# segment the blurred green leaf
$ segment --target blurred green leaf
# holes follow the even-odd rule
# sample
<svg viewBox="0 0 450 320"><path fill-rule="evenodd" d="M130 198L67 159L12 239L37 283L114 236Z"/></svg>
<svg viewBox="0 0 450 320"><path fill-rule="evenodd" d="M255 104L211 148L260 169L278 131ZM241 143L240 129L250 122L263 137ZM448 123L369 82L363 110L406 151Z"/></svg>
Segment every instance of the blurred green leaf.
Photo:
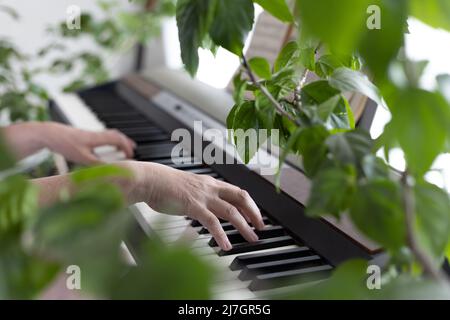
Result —
<svg viewBox="0 0 450 320"><path fill-rule="evenodd" d="M366 260L350 260L340 265L340 266L335 270L330 278L323 282L312 286L301 289L297 292L284 298L292 299L307 300L344 300L367 299L370 293L366 285L367 278L368 276L366 272L368 264Z"/></svg>
<svg viewBox="0 0 450 320"><path fill-rule="evenodd" d="M173 299L177 300L182 299L209 299L211 295L210 289L213 278L214 271L197 256L191 253L188 247L178 246L168 247L148 241L142 245L141 254L142 258L138 266L129 268L125 275L116 281L113 285L111 299Z"/></svg>
<svg viewBox="0 0 450 320"><path fill-rule="evenodd" d="M306 173L309 177L313 177L317 173L320 168L326 157L327 151L327 147L325 143L326 140L329 135L328 131L322 126L319 125L305 128L301 132L297 141L297 149L299 149L302 156L302 161L304 169Z"/></svg>
<svg viewBox="0 0 450 320"><path fill-rule="evenodd" d="M196 74L199 62L198 49L201 45L204 38L208 31L215 8L216 4L216 0L211 1L207 0L178 0L177 5L176 16L178 28L181 51L181 57L187 71L193 76Z"/></svg>
<svg viewBox="0 0 450 320"><path fill-rule="evenodd" d="M386 179L375 179L358 185L351 204L350 211L352 220L361 231L386 249L395 252L405 245L406 237L405 220L404 216L400 191L400 187L394 182Z"/></svg>
<svg viewBox="0 0 450 320"><path fill-rule="evenodd" d="M433 162L439 153L443 151L445 141L449 126L450 112L450 108L443 97L439 94L419 89L409 88L403 90L399 90L387 97L388 102L392 113L392 129L396 138L404 152L408 166L413 173L420 176L430 169Z"/></svg>
<svg viewBox="0 0 450 320"><path fill-rule="evenodd" d="M446 248L450 233L450 199L448 194L443 190L434 185L423 182L417 184L414 188L416 211L416 230L421 247L426 249L427 253L433 257L437 267L440 267Z"/></svg>
<svg viewBox="0 0 450 320"><path fill-rule="evenodd" d="M362 171L361 164L364 157L368 154L370 154L373 147L373 142L368 132L359 129L341 133L337 133L328 137L326 143L334 160L336 160L338 164L348 165L352 165L357 168L360 173Z"/></svg>
<svg viewBox="0 0 450 320"><path fill-rule="evenodd" d="M252 1L258 4L275 17L284 22L293 22L293 17L289 8L285 0L254 0Z"/></svg>
<svg viewBox="0 0 450 320"><path fill-rule="evenodd" d="M20 230L13 228L6 232L0 232L0 299L30 299L37 298L44 288L45 289L61 268L57 263L45 261L26 252L21 248Z"/></svg>
<svg viewBox="0 0 450 320"><path fill-rule="evenodd" d="M0 173L5 170L12 168L14 166L15 162L14 158L9 150L9 148L7 145L2 132L0 132L0 154L2 155L0 158Z"/></svg>
<svg viewBox="0 0 450 320"><path fill-rule="evenodd" d="M388 73L388 68L392 61L397 55L399 50L404 42L404 35L407 23L408 13L408 0L398 0L394 1L388 0L375 0L370 3L379 7L381 16L381 22L380 29L372 29L365 28L363 36L359 44L359 52L363 58L365 63L373 76L375 83L382 83L385 79Z"/></svg>
<svg viewBox="0 0 450 320"><path fill-rule="evenodd" d="M351 166L343 168L326 168L321 170L312 180L312 187L310 197L308 201L306 213L310 216L317 217L330 214L338 217L351 203L356 186L356 172Z"/></svg>
<svg viewBox="0 0 450 320"><path fill-rule="evenodd" d="M14 227L15 226L22 226L30 216L32 216L37 209L37 189L23 177L17 175L13 175L0 180L0 197L1 201L0 206L0 232Z"/></svg>
<svg viewBox="0 0 450 320"><path fill-rule="evenodd" d="M425 1L419 0L410 0L410 11L412 15L420 20L431 26L435 28L441 28L450 31L450 2L446 0L429 0Z"/></svg>
<svg viewBox="0 0 450 320"><path fill-rule="evenodd" d="M297 0L298 11L303 30L302 32L315 36L330 46L331 49L335 52L346 54L352 53L356 47L359 40L366 27L366 19L368 16L366 13L367 7L371 4L371 0L342 0L338 1L332 0L317 0L313 1L307 0Z"/></svg>
<svg viewBox="0 0 450 320"><path fill-rule="evenodd" d="M105 165L101 166L98 166L90 168L87 168L76 171L71 174L71 180L77 185L89 182L104 182L108 178L127 178L131 177L131 172L122 167L113 165Z"/></svg>
<svg viewBox="0 0 450 320"><path fill-rule="evenodd" d="M259 57L255 57L251 59L250 59L248 63L249 63L251 70L260 78L265 79L269 79L272 77L271 68L269 63L265 58Z"/></svg>
<svg viewBox="0 0 450 320"><path fill-rule="evenodd" d="M254 20L254 6L252 0L217 0L217 6L215 14L209 30L209 34L215 43L235 54L241 56L243 51L245 39L248 33L252 28Z"/></svg>

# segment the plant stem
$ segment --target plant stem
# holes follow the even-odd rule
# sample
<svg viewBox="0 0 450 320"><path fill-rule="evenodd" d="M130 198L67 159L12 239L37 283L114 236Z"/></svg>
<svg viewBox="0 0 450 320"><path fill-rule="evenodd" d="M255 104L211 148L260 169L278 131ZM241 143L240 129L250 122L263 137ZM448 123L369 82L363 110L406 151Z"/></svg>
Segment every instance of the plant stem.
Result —
<svg viewBox="0 0 450 320"><path fill-rule="evenodd" d="M243 65L247 72L251 82L260 90L273 105L275 108L280 114L285 116L290 120L300 126L300 124L295 117L286 111L281 105L272 95L267 89L267 88L257 81L255 76L252 71L246 59L244 54L242 54L242 59Z"/></svg>
<svg viewBox="0 0 450 320"><path fill-rule="evenodd" d="M438 269L434 266L432 261L428 255L421 249L415 234L414 228L415 218L415 201L412 188L408 180L409 177L407 169L402 175L401 181L403 186L403 204L405 212L405 216L407 237L408 245L418 262L423 266L425 273L432 277L435 280L442 282L448 282L448 278Z"/></svg>

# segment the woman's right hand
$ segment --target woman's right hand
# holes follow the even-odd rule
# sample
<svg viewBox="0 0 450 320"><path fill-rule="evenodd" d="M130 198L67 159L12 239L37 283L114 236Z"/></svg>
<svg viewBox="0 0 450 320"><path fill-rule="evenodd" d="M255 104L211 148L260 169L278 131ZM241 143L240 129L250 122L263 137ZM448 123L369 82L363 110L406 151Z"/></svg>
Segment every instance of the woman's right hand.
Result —
<svg viewBox="0 0 450 320"><path fill-rule="evenodd" d="M144 162L127 161L120 164L132 171L134 178L127 192L130 202L145 202L154 209L160 212L169 214L186 215L202 223L209 231L223 250L230 250L232 247L219 221L220 218L230 222L242 235L248 242L255 242L259 238L249 224L250 223L258 230L264 229L264 223L258 207L246 191L227 183L208 176L198 175L178 170L159 164Z"/></svg>

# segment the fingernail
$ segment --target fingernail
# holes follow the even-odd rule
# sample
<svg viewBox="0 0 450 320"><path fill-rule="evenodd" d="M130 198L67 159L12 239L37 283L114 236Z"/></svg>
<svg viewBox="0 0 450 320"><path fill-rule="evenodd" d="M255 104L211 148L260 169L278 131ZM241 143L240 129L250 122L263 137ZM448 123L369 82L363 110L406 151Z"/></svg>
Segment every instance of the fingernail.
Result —
<svg viewBox="0 0 450 320"><path fill-rule="evenodd" d="M258 241L259 239L258 235L257 234L253 232L251 238L252 236L252 241Z"/></svg>

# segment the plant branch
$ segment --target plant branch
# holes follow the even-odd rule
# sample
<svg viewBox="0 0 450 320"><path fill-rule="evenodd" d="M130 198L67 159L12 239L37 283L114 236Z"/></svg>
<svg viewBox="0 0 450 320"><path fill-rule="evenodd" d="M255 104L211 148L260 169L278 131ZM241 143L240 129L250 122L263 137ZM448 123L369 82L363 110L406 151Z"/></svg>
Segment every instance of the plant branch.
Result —
<svg viewBox="0 0 450 320"><path fill-rule="evenodd" d="M296 124L300 126L300 124L295 117L284 109L281 105L272 95L267 89L266 87L257 81L255 76L252 71L246 59L244 54L242 54L242 59L243 65L247 72L251 82L252 82L254 86L256 86L273 105L278 112L279 113L285 116L290 120Z"/></svg>
<svg viewBox="0 0 450 320"><path fill-rule="evenodd" d="M407 238L408 245L418 262L423 266L425 273L431 276L435 280L443 282L448 282L449 280L440 270L435 267L432 261L428 255L421 249L415 234L414 228L415 218L415 201L412 188L408 180L409 177L407 169L402 175L401 181L403 186L403 203L405 215Z"/></svg>

